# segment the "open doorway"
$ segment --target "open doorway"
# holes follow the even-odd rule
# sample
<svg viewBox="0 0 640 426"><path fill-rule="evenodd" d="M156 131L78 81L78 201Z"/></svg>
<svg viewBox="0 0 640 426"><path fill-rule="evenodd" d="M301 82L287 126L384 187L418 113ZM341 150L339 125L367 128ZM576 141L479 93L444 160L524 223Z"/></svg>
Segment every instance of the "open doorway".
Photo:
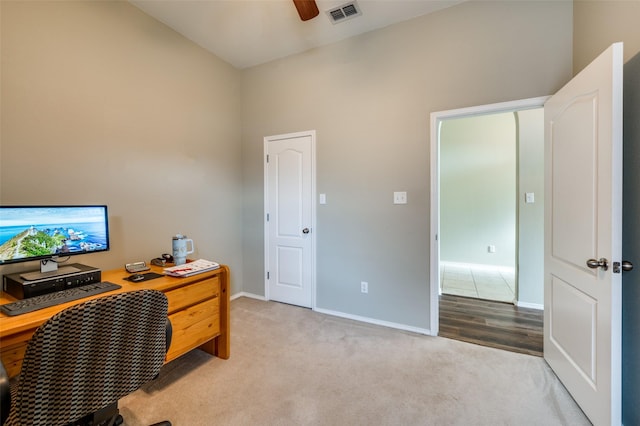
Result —
<svg viewBox="0 0 640 426"><path fill-rule="evenodd" d="M455 264L468 264L491 265L481 258L503 253L510 263L503 265L493 262L493 266L506 267L507 278L510 267L513 271L513 277L510 283L505 280L506 285L514 288L511 302L523 307L543 309L543 263L544 211L543 207L544 169L543 149L544 145L544 123L542 110L546 97L542 97L503 103L431 113L431 192L432 196L431 203L431 283L431 321L435 326L432 334L437 334L439 329L439 299L442 289L443 267L450 261ZM476 250L477 258L468 255L458 262L447 250L444 255L453 260L443 258L443 254L453 235L461 241L466 233L455 229L457 221L449 221L452 212L442 210L443 200L441 181L443 167L450 163L459 170L482 169L473 162L481 157L485 159L484 167L491 171L491 155L498 156L494 148L481 154L467 155L466 163L454 157L442 160L442 130L454 121L474 117L497 117L511 121L515 133L514 142L515 169L509 182L510 188L492 188L507 193L512 200L513 219L496 221L489 227L490 233L477 232L473 243L461 243L464 250ZM455 205L455 199L452 206L445 203L445 208L453 208L457 215L474 215L474 211ZM513 240L513 248L509 250L495 242L499 236ZM488 210L482 213L485 217L499 218L502 212L492 214ZM457 176L458 185L473 178ZM481 197L492 197L490 188L486 188L488 192ZM446 213L446 225L443 229L443 217ZM449 229L449 237L444 233ZM484 228L476 223L475 227ZM510 229L505 232L501 227Z"/></svg>
<svg viewBox="0 0 640 426"><path fill-rule="evenodd" d="M448 119L442 121L440 128L440 281L441 293L488 300L513 303L516 299L517 232L517 128L518 112L503 112Z"/></svg>

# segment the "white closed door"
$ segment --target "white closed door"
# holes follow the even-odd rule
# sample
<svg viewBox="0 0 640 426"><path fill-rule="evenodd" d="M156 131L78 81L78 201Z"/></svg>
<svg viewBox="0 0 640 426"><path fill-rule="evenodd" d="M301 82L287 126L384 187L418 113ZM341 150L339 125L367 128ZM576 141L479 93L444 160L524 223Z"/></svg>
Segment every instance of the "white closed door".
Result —
<svg viewBox="0 0 640 426"><path fill-rule="evenodd" d="M266 293L267 299L283 302L305 307L313 307L314 245L314 185L313 158L315 143L315 131L273 136L265 138L265 219Z"/></svg>
<svg viewBox="0 0 640 426"><path fill-rule="evenodd" d="M615 43L545 103L545 255L544 358L594 425L621 425L621 312L622 162L622 74L623 64L622 43Z"/></svg>

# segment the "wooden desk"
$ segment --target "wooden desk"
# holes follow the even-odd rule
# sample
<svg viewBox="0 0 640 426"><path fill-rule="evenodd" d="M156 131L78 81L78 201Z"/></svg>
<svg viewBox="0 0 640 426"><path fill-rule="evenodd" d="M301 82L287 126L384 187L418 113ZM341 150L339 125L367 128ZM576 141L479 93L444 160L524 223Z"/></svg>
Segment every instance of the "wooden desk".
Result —
<svg viewBox="0 0 640 426"><path fill-rule="evenodd" d="M133 283L123 279L131 275L124 269L102 272L102 280L121 285L120 289L29 313L11 317L0 312L0 356L10 378L19 374L27 344L36 329L49 318L63 309L83 301L111 294L142 289L152 289L162 291L167 296L169 304L168 315L173 327L172 341L167 356L166 363L197 347L224 360L230 357L230 319L229 270L227 266L221 265L220 269L184 278L178 278L165 276L147 281ZM0 292L0 304L16 301L11 295ZM162 273L162 268L151 265L151 272Z"/></svg>

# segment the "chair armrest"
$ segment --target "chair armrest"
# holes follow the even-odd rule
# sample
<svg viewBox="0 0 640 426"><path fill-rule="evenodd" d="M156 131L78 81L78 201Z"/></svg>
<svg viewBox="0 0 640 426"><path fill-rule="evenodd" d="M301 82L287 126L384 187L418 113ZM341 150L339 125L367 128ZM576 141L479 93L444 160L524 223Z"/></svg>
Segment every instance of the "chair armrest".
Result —
<svg viewBox="0 0 640 426"><path fill-rule="evenodd" d="M167 318L166 325L166 351L167 353L169 349L171 344L172 338L172 325L169 319L170 318Z"/></svg>

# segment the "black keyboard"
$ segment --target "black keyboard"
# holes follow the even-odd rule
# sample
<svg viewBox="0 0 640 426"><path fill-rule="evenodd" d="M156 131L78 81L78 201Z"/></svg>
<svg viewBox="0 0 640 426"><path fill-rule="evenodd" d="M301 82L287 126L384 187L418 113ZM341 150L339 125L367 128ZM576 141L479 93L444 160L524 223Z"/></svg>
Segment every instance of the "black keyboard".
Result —
<svg viewBox="0 0 640 426"><path fill-rule="evenodd" d="M37 296L2 305L0 305L0 310L10 316L14 316L61 304L94 295L107 292L121 288L121 286L113 283L105 281L67 289Z"/></svg>

